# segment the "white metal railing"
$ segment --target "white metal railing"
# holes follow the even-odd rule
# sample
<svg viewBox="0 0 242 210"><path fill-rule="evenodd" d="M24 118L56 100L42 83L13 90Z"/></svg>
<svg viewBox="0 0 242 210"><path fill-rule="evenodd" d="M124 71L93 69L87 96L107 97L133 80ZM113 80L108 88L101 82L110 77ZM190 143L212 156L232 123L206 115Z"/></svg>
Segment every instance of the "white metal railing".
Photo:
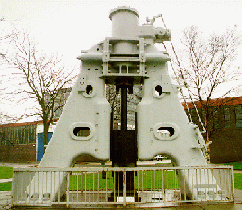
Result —
<svg viewBox="0 0 242 210"><path fill-rule="evenodd" d="M35 206L58 204L63 204L67 206L73 205L94 206L119 204L124 206L131 205L139 207L146 206L157 206L175 205L180 202L234 202L233 175L233 168L229 166L207 166L205 167L137 167L133 168L123 167L93 167L71 168L18 168L14 169L13 184L13 198L12 203L16 206L20 205Z"/></svg>

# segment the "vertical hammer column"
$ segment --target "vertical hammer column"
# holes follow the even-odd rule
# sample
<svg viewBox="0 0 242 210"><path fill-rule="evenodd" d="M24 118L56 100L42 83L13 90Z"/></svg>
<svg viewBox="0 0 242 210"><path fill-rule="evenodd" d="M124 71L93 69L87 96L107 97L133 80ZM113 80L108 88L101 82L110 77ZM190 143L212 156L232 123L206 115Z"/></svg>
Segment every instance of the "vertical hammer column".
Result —
<svg viewBox="0 0 242 210"><path fill-rule="evenodd" d="M137 159L137 151L136 134L135 130L127 130L127 89L133 86L133 82L128 80L124 75L118 75L116 79L116 85L117 89L121 89L121 130L112 130L112 148L111 152L112 166L117 167L135 167ZM116 54L122 57L132 54L135 47L133 44L128 41L125 41L125 39L129 40L131 38L137 37L138 18L138 14L136 10L125 7L123 7L112 10L109 17L112 21L112 33L114 38L121 39L115 45L113 52L114 56ZM134 173L130 172L126 172L126 178L127 182L126 184L127 196L134 195ZM119 192L119 196L122 196L123 190L123 172L116 172L116 179L115 183L116 191ZM120 68L127 65L127 62L122 63L121 61L117 64Z"/></svg>

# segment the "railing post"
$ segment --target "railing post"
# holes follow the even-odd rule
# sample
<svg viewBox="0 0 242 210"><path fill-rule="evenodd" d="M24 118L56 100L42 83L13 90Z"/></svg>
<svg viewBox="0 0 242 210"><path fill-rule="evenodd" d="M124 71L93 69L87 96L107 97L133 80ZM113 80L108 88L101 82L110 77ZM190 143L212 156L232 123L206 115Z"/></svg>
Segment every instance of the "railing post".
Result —
<svg viewBox="0 0 242 210"><path fill-rule="evenodd" d="M66 196L66 200L67 204L66 202L67 209L69 206L69 198L70 194L69 193L70 179L70 173L72 172L67 172L67 185Z"/></svg>
<svg viewBox="0 0 242 210"><path fill-rule="evenodd" d="M126 171L123 171L123 206L126 207Z"/></svg>
<svg viewBox="0 0 242 210"><path fill-rule="evenodd" d="M230 170L226 170L228 171L226 172L230 174L230 181L229 185L231 185L230 189L231 191L230 196L230 200L232 198L233 203L234 201L234 178L233 167L231 167Z"/></svg>
<svg viewBox="0 0 242 210"><path fill-rule="evenodd" d="M83 172L81 172L81 192L83 192Z"/></svg>

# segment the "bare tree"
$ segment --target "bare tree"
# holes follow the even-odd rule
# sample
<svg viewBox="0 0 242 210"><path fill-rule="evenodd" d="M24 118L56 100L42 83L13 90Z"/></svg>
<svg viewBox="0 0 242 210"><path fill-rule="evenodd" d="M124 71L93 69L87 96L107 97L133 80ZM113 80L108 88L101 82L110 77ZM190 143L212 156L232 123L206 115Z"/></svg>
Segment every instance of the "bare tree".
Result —
<svg viewBox="0 0 242 210"><path fill-rule="evenodd" d="M6 58L9 64L11 64L14 69L16 69L13 74L16 82L18 86L18 90L13 93L17 95L20 100L33 99L38 105L35 110L34 115L39 115L43 121L44 131L44 143L47 144L48 142L48 132L50 124L53 122L54 118L56 112L62 108L65 103L66 102L60 101L65 93L63 90L71 84L76 76L74 69L69 69L65 68L61 58L55 55L48 55L37 49L37 44L31 39L29 34L23 33L17 37L19 38L13 40L13 49L14 53L10 56Z"/></svg>
<svg viewBox="0 0 242 210"><path fill-rule="evenodd" d="M10 41L17 37L18 33L18 31L14 30L12 26L11 28L11 21L3 17L1 17L0 20L0 79L0 93L1 105L4 103L5 99L5 92L6 88L4 84L5 84L8 79L7 73L3 70L6 68L5 61L6 55L8 51L8 48ZM1 107L0 114L0 123L6 123L12 121L17 117L15 116L10 116L6 111L5 112L3 107Z"/></svg>
<svg viewBox="0 0 242 210"><path fill-rule="evenodd" d="M182 50L182 55L177 52L172 44L170 53L172 57L172 67L178 81L186 90L186 95L183 91L183 96L188 95L190 100L195 100L203 110L204 116L199 117L203 117L206 136L206 143L209 143L209 138L212 126L208 124L213 116L209 109L213 102L214 95L225 82L236 80L238 77L237 69L232 66L234 59L235 59L237 50L240 43L239 37L236 30L236 26L232 29L228 29L222 34L212 34L207 37L194 26L191 26L184 31L184 37L181 41L183 45ZM228 88L225 93L220 97L224 97L233 90Z"/></svg>

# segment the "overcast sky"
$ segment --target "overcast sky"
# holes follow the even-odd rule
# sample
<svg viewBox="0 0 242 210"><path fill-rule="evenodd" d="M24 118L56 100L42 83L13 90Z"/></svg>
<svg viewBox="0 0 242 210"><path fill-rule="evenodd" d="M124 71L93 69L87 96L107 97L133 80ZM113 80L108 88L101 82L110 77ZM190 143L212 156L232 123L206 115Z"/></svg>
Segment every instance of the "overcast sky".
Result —
<svg viewBox="0 0 242 210"><path fill-rule="evenodd" d="M242 30L242 0L0 0L0 18L4 17L6 21L1 23L1 27L5 24L10 24L29 31L36 39L39 43L42 49L48 52L57 52L62 55L63 54L67 62L74 65L78 65L80 61L75 58L81 54L81 50L87 50L93 45L103 40L107 37L111 36L111 22L109 19L109 11L119 6L129 6L138 10L140 17L140 25L146 22L146 17L151 18L159 14L163 15L167 27L172 30L172 41L178 41L182 30L187 26L196 25L206 32L219 31L224 31L227 27L231 27L236 24L241 32ZM155 23L157 27L163 27L161 19L157 19ZM242 59L242 50L240 56Z"/></svg>
<svg viewBox="0 0 242 210"><path fill-rule="evenodd" d="M76 62L76 57L80 54L81 50L87 50L94 44L105 39L106 36L111 36L111 22L108 17L111 9L120 6L129 6L138 10L140 17L140 24L144 23L147 16L152 17L162 13L165 20L167 27L172 30L172 39L177 39L181 30L188 26L196 25L207 31L225 30L229 26L238 25L241 29L242 21L242 0L151 0L0 0L0 17L4 17L15 25L30 30L44 49L51 51L57 51L64 55L70 62ZM156 26L162 26L161 20L156 20Z"/></svg>

